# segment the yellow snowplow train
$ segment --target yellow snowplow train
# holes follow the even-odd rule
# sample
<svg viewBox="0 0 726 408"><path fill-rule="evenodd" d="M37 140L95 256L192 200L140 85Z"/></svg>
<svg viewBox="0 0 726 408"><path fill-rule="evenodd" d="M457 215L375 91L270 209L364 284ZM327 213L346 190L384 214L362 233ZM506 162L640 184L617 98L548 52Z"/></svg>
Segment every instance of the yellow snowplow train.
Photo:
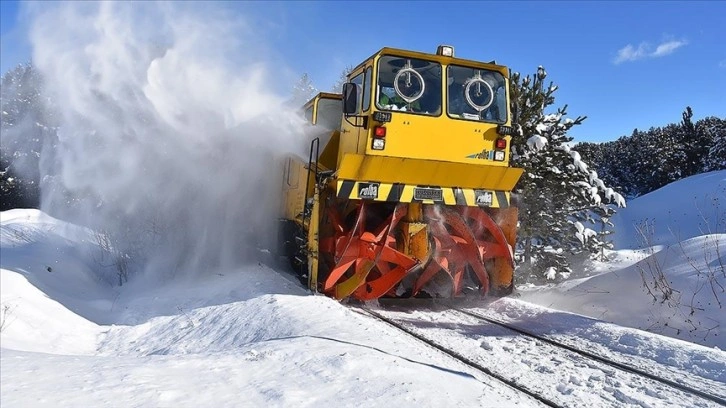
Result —
<svg viewBox="0 0 726 408"><path fill-rule="evenodd" d="M512 291L517 210L512 204L511 192L523 171L509 166L511 125L508 67L456 58L452 46L439 46L435 55L385 47L352 70L341 94L319 93L302 108L309 123L310 151L308 157L289 156L283 162L282 247L297 272L310 289L339 299L352 298L365 301L382 297L457 297L469 294L503 296Z"/></svg>

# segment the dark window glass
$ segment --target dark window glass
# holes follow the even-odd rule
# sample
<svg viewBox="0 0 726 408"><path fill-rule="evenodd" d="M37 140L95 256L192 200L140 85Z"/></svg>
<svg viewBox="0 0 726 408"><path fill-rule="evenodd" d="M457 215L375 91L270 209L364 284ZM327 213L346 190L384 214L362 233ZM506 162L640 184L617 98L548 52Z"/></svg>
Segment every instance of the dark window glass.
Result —
<svg viewBox="0 0 726 408"><path fill-rule="evenodd" d="M505 78L499 72L452 65L447 68L447 112L449 116L460 119L500 123L506 122L507 109L506 84Z"/></svg>
<svg viewBox="0 0 726 408"><path fill-rule="evenodd" d="M364 87L363 92L363 100L362 98L363 106L363 111L368 111L370 107L371 95L371 90L372 86L371 85L372 70L369 66L365 71L365 75L363 87Z"/></svg>
<svg viewBox="0 0 726 408"><path fill-rule="evenodd" d="M323 127L326 129L333 130L340 128L342 117L342 100L334 99L329 99L323 98L318 101L316 125Z"/></svg>
<svg viewBox="0 0 726 408"><path fill-rule="evenodd" d="M363 82L364 80L363 73L361 73L352 78L350 82L356 84L357 88L357 92L358 100L356 106L356 114L360 114L362 112L361 109L362 102L363 96Z"/></svg>
<svg viewBox="0 0 726 408"><path fill-rule="evenodd" d="M441 81L442 66L436 62L410 58L406 58L391 56L384 56L379 59L378 66L378 74L376 107L381 110L398 111L429 115L440 115L442 102Z"/></svg>

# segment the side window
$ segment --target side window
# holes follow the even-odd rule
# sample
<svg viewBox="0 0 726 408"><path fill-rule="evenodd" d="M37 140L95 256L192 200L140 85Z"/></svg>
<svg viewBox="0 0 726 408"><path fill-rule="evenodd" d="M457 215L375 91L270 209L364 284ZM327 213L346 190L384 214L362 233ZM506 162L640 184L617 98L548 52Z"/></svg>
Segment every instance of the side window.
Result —
<svg viewBox="0 0 726 408"><path fill-rule="evenodd" d="M363 85L364 78L363 73L361 73L352 78L350 82L351 82L357 85L358 91L358 99L356 113L361 113L361 106L363 90L364 90Z"/></svg>
<svg viewBox="0 0 726 408"><path fill-rule="evenodd" d="M367 111L370 109L371 95L372 87L371 83L372 75L372 68L368 67L365 72L363 87L363 95L362 97L363 111Z"/></svg>
<svg viewBox="0 0 726 408"><path fill-rule="evenodd" d="M304 111L304 117L307 122L312 124L313 122L313 105L312 105Z"/></svg>
<svg viewBox="0 0 726 408"><path fill-rule="evenodd" d="M342 100L338 99L333 99L321 98L317 103L317 116L316 125L329 130L340 129L343 113Z"/></svg>

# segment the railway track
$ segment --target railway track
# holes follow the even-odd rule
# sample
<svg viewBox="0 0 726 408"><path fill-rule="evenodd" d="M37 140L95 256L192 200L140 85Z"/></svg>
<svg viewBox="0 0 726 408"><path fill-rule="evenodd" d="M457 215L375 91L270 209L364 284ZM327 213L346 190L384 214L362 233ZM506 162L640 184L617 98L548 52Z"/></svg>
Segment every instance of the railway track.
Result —
<svg viewBox="0 0 726 408"><path fill-rule="evenodd" d="M474 360L444 346L432 341L401 324L371 309L363 309L370 315L412 336L430 346L442 352L472 368L498 380L520 392L526 394L547 406L554 407L560 407L561 405L542 396L518 384L495 372Z"/></svg>
<svg viewBox="0 0 726 408"><path fill-rule="evenodd" d="M608 359L604 357L585 350L581 350L569 345L515 326L494 318L459 308L455 308L455 310L493 324L497 325L524 335L583 356L613 367L622 370L654 380L682 391L690 393L719 404L726 407L726 398L712 394L694 387L652 374L641 369Z"/></svg>
<svg viewBox="0 0 726 408"><path fill-rule="evenodd" d="M528 331L499 319L456 306L449 306L427 309L376 308L361 307L364 312L410 335L456 360L533 398L545 406L556 407L578 407L595 403L599 406L619 406L628 405L701 407L726 406L726 400L720 394L662 377L655 374L555 340L546 336Z"/></svg>

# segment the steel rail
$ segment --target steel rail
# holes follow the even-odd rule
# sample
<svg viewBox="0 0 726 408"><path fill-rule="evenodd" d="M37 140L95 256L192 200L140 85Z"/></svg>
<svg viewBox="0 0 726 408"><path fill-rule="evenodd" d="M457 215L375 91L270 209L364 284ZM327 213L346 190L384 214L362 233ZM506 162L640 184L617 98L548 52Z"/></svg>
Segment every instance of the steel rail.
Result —
<svg viewBox="0 0 726 408"><path fill-rule="evenodd" d="M645 377L677 389L717 403L726 407L726 399L668 379L666 379L620 362L612 361L602 356L570 346L552 339L509 324L505 322L457 307L452 307L451 309L467 315L502 327L569 351L630 373Z"/></svg>
<svg viewBox="0 0 726 408"><path fill-rule="evenodd" d="M517 383L502 376L482 365L455 351L451 350L424 337L391 319L384 316L375 311L365 307L359 308L373 317L390 325L402 331L435 349L474 369L507 385L514 389L531 397L549 407L558 408L563 406L546 398L536 393Z"/></svg>

